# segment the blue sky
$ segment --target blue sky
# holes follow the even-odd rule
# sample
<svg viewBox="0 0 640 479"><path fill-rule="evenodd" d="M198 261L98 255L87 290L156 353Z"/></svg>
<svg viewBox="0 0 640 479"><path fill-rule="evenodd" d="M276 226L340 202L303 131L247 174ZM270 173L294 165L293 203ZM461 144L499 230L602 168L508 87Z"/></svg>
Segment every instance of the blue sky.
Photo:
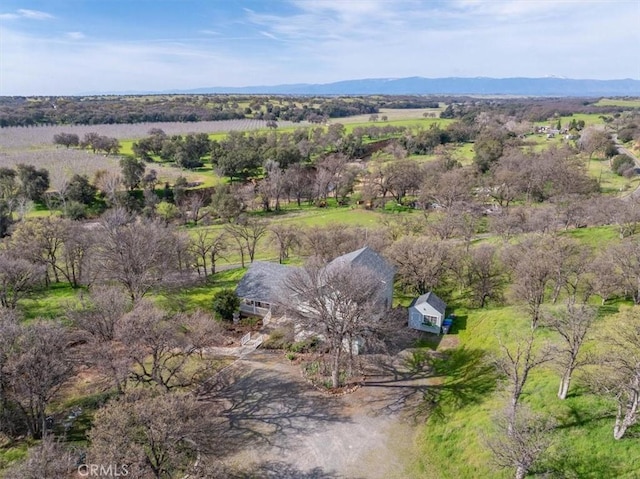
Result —
<svg viewBox="0 0 640 479"><path fill-rule="evenodd" d="M517 0L511 1L449 0L1 0L0 5L0 95L58 95L111 91L157 91L216 86L269 85L287 83L324 83L349 79L418 76L434 78L447 76L530 77L554 76L597 79L640 78L640 0Z"/></svg>

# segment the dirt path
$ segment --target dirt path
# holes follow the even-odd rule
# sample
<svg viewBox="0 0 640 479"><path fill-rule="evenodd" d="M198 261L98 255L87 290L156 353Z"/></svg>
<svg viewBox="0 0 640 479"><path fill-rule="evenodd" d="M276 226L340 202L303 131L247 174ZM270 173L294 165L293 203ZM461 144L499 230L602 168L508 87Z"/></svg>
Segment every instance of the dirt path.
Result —
<svg viewBox="0 0 640 479"><path fill-rule="evenodd" d="M257 352L234 363L231 382L220 395L223 399L226 430L220 432L228 449L224 463L237 470L252 471L247 477L290 479L323 479L336 478L388 479L408 477L406 467L411 456L416 428L412 419L405 414L405 401L413 399L397 380L391 388L383 382L372 382L352 393L339 397L329 397L311 387L301 376L299 366L288 363L281 353Z"/></svg>

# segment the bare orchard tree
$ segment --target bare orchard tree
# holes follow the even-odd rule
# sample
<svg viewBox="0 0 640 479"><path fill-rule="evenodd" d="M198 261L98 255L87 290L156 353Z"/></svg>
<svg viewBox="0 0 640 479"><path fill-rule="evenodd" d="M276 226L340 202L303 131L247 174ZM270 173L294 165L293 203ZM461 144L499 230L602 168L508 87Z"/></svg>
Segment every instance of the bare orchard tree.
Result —
<svg viewBox="0 0 640 479"><path fill-rule="evenodd" d="M594 391L615 400L617 406L616 417L613 430L614 439L618 440L623 438L629 427L637 424L640 405L640 312L637 307L619 313L615 318L615 322L604 335L604 346L595 366L587 375L587 381Z"/></svg>
<svg viewBox="0 0 640 479"><path fill-rule="evenodd" d="M206 278L210 274L215 273L216 264L228 249L227 240L227 235L223 232L219 232L208 229L197 229L194 234L190 236L190 243L189 248L194 259L196 270Z"/></svg>
<svg viewBox="0 0 640 479"><path fill-rule="evenodd" d="M579 367L587 363L580 355L581 348L585 340L597 313L596 309L585 304L577 305L570 302L563 310L543 315L544 325L561 335L562 341L555 352L555 361L562 371L561 380L557 396L562 400L566 399L574 371Z"/></svg>
<svg viewBox="0 0 640 479"><path fill-rule="evenodd" d="M14 438L19 431L19 427L17 423L11 401L11 383L8 368L12 355L15 350L17 340L20 334L21 329L18 322L19 318L15 310L0 308L0 432Z"/></svg>
<svg viewBox="0 0 640 479"><path fill-rule="evenodd" d="M365 334L369 328L374 327L384 309L383 291L384 285L377 274L368 268L342 264L338 264L328 268L323 268L319 262L293 271L285 281L283 297L297 297L296 306L292 306L286 301L282 302L290 315L298 319L305 330L316 333L324 339L329 350L332 387L337 388L341 385L340 377L344 352L350 352L354 341Z"/></svg>
<svg viewBox="0 0 640 479"><path fill-rule="evenodd" d="M279 254L279 262L282 263L287 259L288 259L292 249L300 245L300 228L295 225L276 223L271 226L270 229L272 242L277 245Z"/></svg>
<svg viewBox="0 0 640 479"><path fill-rule="evenodd" d="M189 314L169 315L151 304L143 301L123 318L117 332L117 339L124 347L124 353L132 364L130 375L134 382L157 386L161 389L167 391L177 388L192 386L202 379L213 370L215 363L203 357L202 352L204 348L218 344L221 337L221 326L209 316L201 312Z"/></svg>
<svg viewBox="0 0 640 479"><path fill-rule="evenodd" d="M78 335L79 345L75 350L82 362L95 368L98 372L111 381L119 393L124 392L129 374L130 366L130 361L122 344L116 340L122 319L131 307L131 302L124 291L117 287L94 286L91 290L88 298L83 298L79 306L67 312L67 316L72 322Z"/></svg>
<svg viewBox="0 0 640 479"><path fill-rule="evenodd" d="M387 251L388 256L396 267L399 280L404 287L414 290L418 294L423 294L442 285L451 268L453 260L452 248L449 243L437 241L424 237L413 237L405 236L396 241Z"/></svg>
<svg viewBox="0 0 640 479"><path fill-rule="evenodd" d="M95 247L95 255L92 265L102 281L118 283L124 287L134 302L145 296L153 287L158 285L171 273L177 271L179 240L174 230L156 221L134 219L120 212L115 212L101 220L96 236L99 242Z"/></svg>
<svg viewBox="0 0 640 479"><path fill-rule="evenodd" d="M512 291L514 298L525 303L530 316L532 330L537 327L540 316L541 307L545 299L547 287L555 278L557 259L555 248L555 239L541 236L524 239L524 241L505 250L503 257L505 264L509 266L515 279Z"/></svg>
<svg viewBox="0 0 640 479"><path fill-rule="evenodd" d="M68 330L59 323L41 320L29 323L21 327L20 335L16 341L15 349L8 361L7 370L10 378L12 402L18 407L25 425L30 436L37 439L43 436L45 428L46 409L49 403L64 382L71 376L73 369L68 352Z"/></svg>
<svg viewBox="0 0 640 479"><path fill-rule="evenodd" d="M531 332L524 338L519 339L514 345L508 346L501 343L500 354L495 361L496 368L505 378L506 389L508 393L507 420L511 421L511 427L515 427L515 422L517 418L517 412L520 405L520 399L527 381L532 370L551 359L547 346L541 349L536 347L533 332Z"/></svg>
<svg viewBox="0 0 640 479"><path fill-rule="evenodd" d="M551 444L551 438L550 434L554 424L546 418L523 407L517 413L516 417L512 419L509 412L497 416L493 422L495 431L492 436L485 439L485 444L492 453L495 464L500 468L515 469L514 479L524 479L533 466L539 461Z"/></svg>
<svg viewBox="0 0 640 479"><path fill-rule="evenodd" d="M250 262L253 262L258 242L267 234L267 223L262 220L246 216L241 216L236 222L225 226L225 231L237 242L241 255L242 267L244 267L245 261L245 253L248 254Z"/></svg>
<svg viewBox="0 0 640 479"><path fill-rule="evenodd" d="M25 294L33 289L36 285L44 280L45 267L18 257L13 256L8 252L4 251L0 253L0 305L4 308L15 309L19 301Z"/></svg>
<svg viewBox="0 0 640 479"><path fill-rule="evenodd" d="M97 412L90 435L90 446L87 456L87 464L114 464L126 466L126 475L133 477L152 477L158 479L174 477L191 477L186 473L199 462L200 457L213 449L211 441L217 436L211 432L215 422L215 417L208 403L196 401L192 395L177 393L166 393L160 394L141 391L135 394L128 394L113 400Z"/></svg>

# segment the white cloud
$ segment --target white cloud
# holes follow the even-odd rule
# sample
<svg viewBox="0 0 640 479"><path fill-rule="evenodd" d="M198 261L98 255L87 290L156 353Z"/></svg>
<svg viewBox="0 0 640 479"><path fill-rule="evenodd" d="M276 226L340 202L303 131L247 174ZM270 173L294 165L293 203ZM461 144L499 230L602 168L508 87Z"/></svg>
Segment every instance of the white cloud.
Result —
<svg viewBox="0 0 640 479"><path fill-rule="evenodd" d="M16 12L21 16L25 18L39 20L51 19L54 18L51 14L45 12L33 10L25 9L20 9Z"/></svg>
<svg viewBox="0 0 640 479"><path fill-rule="evenodd" d="M56 18L54 16L48 13L40 11L25 9L19 9L14 13L4 13L0 14L0 20L15 20L23 18L27 19L36 20L44 20Z"/></svg>
<svg viewBox="0 0 640 479"><path fill-rule="evenodd" d="M18 32L15 23L1 31L0 54L3 72L0 76L0 95L61 94L101 91L145 90L156 91L226 85L233 86L308 82L319 83L356 78L417 76L434 77L459 76L543 76L550 73L573 78L640 78L634 46L640 44L639 13L630 2L619 2L614 10L607 2L589 1L574 9L575 3L559 0L553 3L536 1L477 1L425 2L421 0L292 0L286 14L270 8L267 13L246 9L233 22L234 27L211 25L212 30L190 30L198 33L192 38L170 38L171 31L157 32L157 37L134 41L113 35L100 41L96 32L85 38L78 24L47 33L42 27L30 35ZM88 57L99 58L100 62L87 62Z"/></svg>
<svg viewBox="0 0 640 479"><path fill-rule="evenodd" d="M274 34L264 31L260 31L260 35L261 34L266 37L276 40L278 39Z"/></svg>
<svg viewBox="0 0 640 479"><path fill-rule="evenodd" d="M77 31L73 32L68 32L66 33L66 37L73 40L81 40L87 37L86 36L84 33Z"/></svg>

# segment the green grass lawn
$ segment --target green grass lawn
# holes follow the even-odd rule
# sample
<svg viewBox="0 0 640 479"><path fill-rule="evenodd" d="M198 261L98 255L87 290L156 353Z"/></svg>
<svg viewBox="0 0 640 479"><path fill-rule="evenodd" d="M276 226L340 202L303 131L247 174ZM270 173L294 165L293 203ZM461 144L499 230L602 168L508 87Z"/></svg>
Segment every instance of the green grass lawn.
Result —
<svg viewBox="0 0 640 479"><path fill-rule="evenodd" d="M197 309L201 309L205 311L211 311L213 296L219 291L225 289L234 289L239 281L245 273L246 268L238 268L219 272L211 276L206 284L202 284L197 286L187 288L165 289L151 295L151 298L161 307L170 311L192 311Z"/></svg>
<svg viewBox="0 0 640 479"><path fill-rule="evenodd" d="M37 318L51 319L64 318L64 313L71 307L77 304L80 295L83 294L84 288L72 288L69 283L54 283L47 289L39 290L31 293L26 297L18 301L19 307L24 314L25 319L29 320Z"/></svg>
<svg viewBox="0 0 640 479"><path fill-rule="evenodd" d="M636 177L632 178L626 178L615 173L611 169L608 161L604 160L593 159L587 162L588 167L587 171L591 177L598 179L602 193L616 195L637 187L640 182L640 178Z"/></svg>
<svg viewBox="0 0 640 479"><path fill-rule="evenodd" d="M631 437L618 441L613 440L613 417L615 411L607 400L592 395L581 389L578 381L574 381L568 399L561 401L557 399L558 373L549 367L543 367L533 372L523 395L523 401L536 411L554 417L558 425L553 432L553 444L549 451L549 458L540 468L554 471L555 477L598 478L638 477L640 471L640 451L637 438ZM448 479L504 478L513 477L513 471L500 470L492 465L491 455L484 444L484 438L492 431L494 414L504 406L504 395L499 381L494 390L480 381L475 396L467 396L474 400L465 403L465 396L448 398L453 402L458 401L456 408L448 408L442 417L428 418L417 439L420 457L414 471L414 477ZM458 338L460 348L488 358L500 351L499 338L507 345L513 344L514 336L529 330L529 321L517 307L494 307L483 310L454 309L460 323L453 331ZM445 370L444 375L449 381L456 382L457 369ZM550 332L539 331L541 341L552 339ZM616 307L608 308L607 312L616 311ZM492 378L487 377L485 383Z"/></svg>

